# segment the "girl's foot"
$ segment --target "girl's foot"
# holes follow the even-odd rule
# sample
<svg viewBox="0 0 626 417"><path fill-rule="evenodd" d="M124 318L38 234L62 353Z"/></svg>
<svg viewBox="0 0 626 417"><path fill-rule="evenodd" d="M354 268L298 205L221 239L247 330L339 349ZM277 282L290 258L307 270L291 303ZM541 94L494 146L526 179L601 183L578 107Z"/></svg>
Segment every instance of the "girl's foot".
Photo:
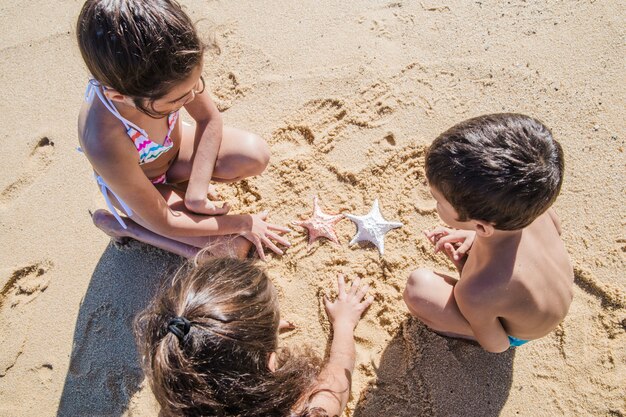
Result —
<svg viewBox="0 0 626 417"><path fill-rule="evenodd" d="M296 325L289 321L282 319L281 319L279 323L279 332L283 332L292 330L296 329Z"/></svg>
<svg viewBox="0 0 626 417"><path fill-rule="evenodd" d="M94 225L111 237L117 244L124 244L131 235L128 229L124 229L110 212L102 209L97 209L92 215L92 220ZM135 224L130 219L126 219L127 226L130 228L130 223Z"/></svg>
<svg viewBox="0 0 626 417"><path fill-rule="evenodd" d="M253 244L248 240L240 236L235 237L233 236L223 236L216 239L215 243L209 245L209 255L219 257L235 257L241 259L247 258Z"/></svg>
<svg viewBox="0 0 626 417"><path fill-rule="evenodd" d="M221 199L216 187L212 184L209 184L207 192L208 198L213 201L216 201Z"/></svg>

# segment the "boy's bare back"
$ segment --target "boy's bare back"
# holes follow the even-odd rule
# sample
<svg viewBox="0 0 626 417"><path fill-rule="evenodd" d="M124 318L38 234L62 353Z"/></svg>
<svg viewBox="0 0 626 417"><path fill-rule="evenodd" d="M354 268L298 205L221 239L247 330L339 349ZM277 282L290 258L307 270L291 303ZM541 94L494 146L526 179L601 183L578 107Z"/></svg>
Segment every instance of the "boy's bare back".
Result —
<svg viewBox="0 0 626 417"><path fill-rule="evenodd" d="M485 242L478 236L462 270L461 279L453 291L458 305L463 306L461 311L467 316L485 316L499 319L507 334L520 339L531 340L543 337L555 328L565 316L572 300L573 271L569 258L559 234L559 227L555 222L556 216L551 209L551 213L545 213L537 218L531 225L498 242Z"/></svg>

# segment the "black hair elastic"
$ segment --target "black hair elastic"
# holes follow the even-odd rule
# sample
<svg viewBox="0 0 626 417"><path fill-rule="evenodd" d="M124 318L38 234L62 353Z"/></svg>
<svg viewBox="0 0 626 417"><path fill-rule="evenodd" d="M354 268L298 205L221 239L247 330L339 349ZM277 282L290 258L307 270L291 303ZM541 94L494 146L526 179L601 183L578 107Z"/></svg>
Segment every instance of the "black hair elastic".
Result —
<svg viewBox="0 0 626 417"><path fill-rule="evenodd" d="M191 322L184 317L175 317L170 320L168 324L168 331L173 334L178 338L180 342L183 342L184 337L189 333L191 326Z"/></svg>

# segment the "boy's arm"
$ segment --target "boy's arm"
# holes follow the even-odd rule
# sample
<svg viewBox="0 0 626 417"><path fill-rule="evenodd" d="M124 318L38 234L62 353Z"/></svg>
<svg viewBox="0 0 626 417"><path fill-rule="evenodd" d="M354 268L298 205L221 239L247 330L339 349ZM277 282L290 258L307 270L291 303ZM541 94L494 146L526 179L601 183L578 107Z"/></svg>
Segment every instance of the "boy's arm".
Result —
<svg viewBox="0 0 626 417"><path fill-rule="evenodd" d="M510 342L507 334L500 321L496 312L488 306L492 306L497 302L493 298L493 294L476 291L475 289L463 290L460 283L455 286L454 293L455 299L461 313L468 322L476 339L485 350L494 353L500 353L506 351L510 346Z"/></svg>
<svg viewBox="0 0 626 417"><path fill-rule="evenodd" d="M206 90L196 96L194 100L184 107L196 122L194 155L192 157L193 163L189 181L184 200L186 207L194 212L206 214L224 214L229 209L219 210L207 197L208 186L212 177L222 139L223 122L219 111Z"/></svg>

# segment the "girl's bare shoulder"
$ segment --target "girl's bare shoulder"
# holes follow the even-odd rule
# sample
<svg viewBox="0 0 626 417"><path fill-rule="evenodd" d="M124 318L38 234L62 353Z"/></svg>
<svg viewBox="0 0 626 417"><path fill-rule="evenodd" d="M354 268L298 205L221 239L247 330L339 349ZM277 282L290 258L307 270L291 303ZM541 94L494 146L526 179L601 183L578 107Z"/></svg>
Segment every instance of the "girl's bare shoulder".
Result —
<svg viewBox="0 0 626 417"><path fill-rule="evenodd" d="M96 99L91 103L85 102L81 108L78 119L78 137L80 146L83 152L92 164L106 163L114 159L118 161L127 159L132 160L138 160L138 155L131 140L127 134L126 130L123 124L115 117L100 103Z"/></svg>

